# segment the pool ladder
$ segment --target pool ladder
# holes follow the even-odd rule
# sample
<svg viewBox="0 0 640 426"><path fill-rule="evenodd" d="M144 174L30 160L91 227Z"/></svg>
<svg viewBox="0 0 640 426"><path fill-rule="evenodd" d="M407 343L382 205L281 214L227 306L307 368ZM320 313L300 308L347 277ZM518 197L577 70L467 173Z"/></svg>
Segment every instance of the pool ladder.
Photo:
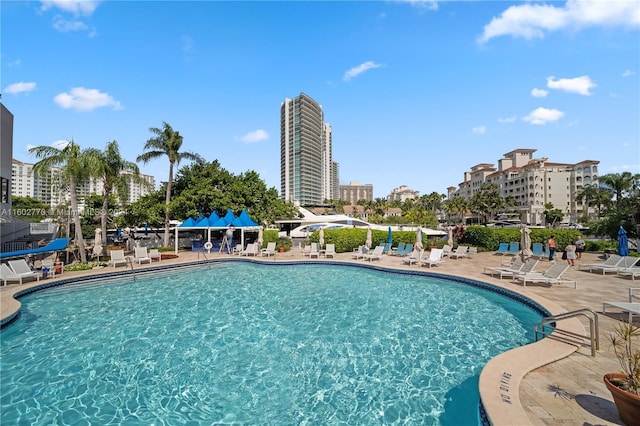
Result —
<svg viewBox="0 0 640 426"><path fill-rule="evenodd" d="M599 350L599 337L598 316L596 312L588 308L583 308L576 310L543 318L540 322L536 323L534 327L535 341L548 336L570 344L591 348L591 356L595 357L597 350ZM589 323L589 335L583 335L566 330L561 329L555 326L555 322L577 317L584 317L588 319ZM589 343L584 343L586 338ZM550 335L554 332L557 333L552 336Z"/></svg>

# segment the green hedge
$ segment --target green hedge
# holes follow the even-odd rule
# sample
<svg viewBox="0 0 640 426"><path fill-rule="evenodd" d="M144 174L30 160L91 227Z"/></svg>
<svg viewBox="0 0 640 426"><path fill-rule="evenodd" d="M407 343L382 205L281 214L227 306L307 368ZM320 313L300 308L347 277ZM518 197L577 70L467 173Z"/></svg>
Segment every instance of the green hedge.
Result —
<svg viewBox="0 0 640 426"><path fill-rule="evenodd" d="M465 231L463 239L460 243L483 248L488 251L493 251L497 250L500 243L520 242L521 238L521 231L517 228L489 228L481 226L469 226ZM555 236L556 246L560 251L571 242L575 241L582 233L576 230L541 229L533 227L530 231L531 243L541 243L546 244L548 239L553 235ZM590 241L586 241L586 250L591 252Z"/></svg>

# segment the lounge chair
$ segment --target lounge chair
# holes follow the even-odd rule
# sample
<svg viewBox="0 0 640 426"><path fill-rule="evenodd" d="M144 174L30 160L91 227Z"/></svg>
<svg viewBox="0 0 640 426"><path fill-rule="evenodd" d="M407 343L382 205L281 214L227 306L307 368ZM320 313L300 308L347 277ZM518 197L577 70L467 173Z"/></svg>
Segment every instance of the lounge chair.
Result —
<svg viewBox="0 0 640 426"><path fill-rule="evenodd" d="M487 266L483 268L483 273L488 274L492 276L496 273L500 273L501 270L519 271L523 267L524 263L519 255L515 257L509 259L511 259L506 265L504 262L499 266ZM502 275L499 277L502 278Z"/></svg>
<svg viewBox="0 0 640 426"><path fill-rule="evenodd" d="M160 263L162 258L161 254L158 249L152 249L150 250L149 251L148 256L151 260L152 261L156 260Z"/></svg>
<svg viewBox="0 0 640 426"><path fill-rule="evenodd" d="M244 248L242 244L241 243L237 243L239 244L236 244L233 250L232 254L236 254L240 255L243 252Z"/></svg>
<svg viewBox="0 0 640 426"><path fill-rule="evenodd" d="M407 243L402 251L399 250L395 252L395 255L398 256L402 257L410 255L412 253L414 244L413 243L409 243L408 245Z"/></svg>
<svg viewBox="0 0 640 426"><path fill-rule="evenodd" d="M58 265L56 265L56 261L52 259L42 259L41 264L42 268L46 268L48 269L48 273L51 277L55 277L56 273L57 273L56 270L60 270L59 274L60 273L61 275L64 271L64 263L60 261L58 261Z"/></svg>
<svg viewBox="0 0 640 426"><path fill-rule="evenodd" d="M633 282L634 280L635 282L635 278L640 275L640 266L632 266L634 267L624 268L620 268L616 270L617 277L618 276L630 276Z"/></svg>
<svg viewBox="0 0 640 426"><path fill-rule="evenodd" d="M139 264L146 263L151 263L151 259L148 254L147 248L145 247L135 247L134 252L134 261Z"/></svg>
<svg viewBox="0 0 640 426"><path fill-rule="evenodd" d="M9 266L15 275L17 275L23 278L36 278L36 281L39 281L41 274L40 272L32 271L28 263L23 258L18 260L12 260L8 261Z"/></svg>
<svg viewBox="0 0 640 426"><path fill-rule="evenodd" d="M422 258L424 251L424 250L419 249L415 249L410 255L405 257L403 260L403 264L406 264L411 265L415 263L418 264Z"/></svg>
<svg viewBox="0 0 640 426"><path fill-rule="evenodd" d="M544 244L540 243L533 243L532 246L532 256L537 257L541 259L545 257L544 248ZM546 256L548 259L548 254Z"/></svg>
<svg viewBox="0 0 640 426"><path fill-rule="evenodd" d="M325 254L324 252L325 258L326 258L330 257L335 258L336 253L335 248L335 244L331 243L327 243L329 244L326 244Z"/></svg>
<svg viewBox="0 0 640 426"><path fill-rule="evenodd" d="M478 254L478 248L476 247L469 247L467 252L467 256L470 257L474 255Z"/></svg>
<svg viewBox="0 0 640 426"><path fill-rule="evenodd" d="M370 261L376 260L380 260L383 254L383 252L384 246L377 246L372 253L367 254L364 258L365 260Z"/></svg>
<svg viewBox="0 0 640 426"><path fill-rule="evenodd" d="M558 284L566 282L574 282L574 288L577 288L577 282L573 280L562 279L563 274L568 270L570 266L564 263L554 263L550 268L543 272L531 272L524 274L513 275L514 281L518 280L522 280L524 288L528 282L536 282L548 284Z"/></svg>
<svg viewBox="0 0 640 426"><path fill-rule="evenodd" d="M261 250L261 256L268 256L266 257L273 255L275 256L276 252L276 242L267 242L267 247Z"/></svg>
<svg viewBox="0 0 640 426"><path fill-rule="evenodd" d="M503 255L507 254L509 248L509 244L507 243L499 243L499 247L498 248L495 252L496 255Z"/></svg>
<svg viewBox="0 0 640 426"><path fill-rule="evenodd" d="M124 253L124 250L120 249L118 250L111 250L110 253L110 259L107 266L112 265L114 268L120 265L126 266L127 264L128 263Z"/></svg>
<svg viewBox="0 0 640 426"><path fill-rule="evenodd" d="M535 268L539 262L539 259L529 258L517 268L503 268L497 267L491 273L492 277L494 273L498 274L501 279L505 277L510 277L514 278L518 275L525 275L528 273L534 272Z"/></svg>
<svg viewBox="0 0 640 426"><path fill-rule="evenodd" d="M367 250L366 246L362 245L355 249L354 249L352 255L351 253L351 258L356 260L363 259L367 254Z"/></svg>
<svg viewBox="0 0 640 426"><path fill-rule="evenodd" d="M426 266L430 268L432 266L437 266L442 263L443 249L431 249L429 256L425 260L424 258L419 262L419 266Z"/></svg>
<svg viewBox="0 0 640 426"><path fill-rule="evenodd" d="M447 244L443 246L442 251L443 249L442 256L443 258L449 256L451 253L453 249L454 248L450 245Z"/></svg>
<svg viewBox="0 0 640 426"><path fill-rule="evenodd" d="M320 254L320 250L319 245L318 243L311 243L311 245L309 253L309 257L311 258L316 257L314 258L319 258Z"/></svg>
<svg viewBox="0 0 640 426"><path fill-rule="evenodd" d="M596 271L601 271L604 276L608 272L616 272L616 268L619 268L624 260L624 257L616 254L612 254L603 262L599 263L595 263L579 264L578 267L579 270L588 270L589 272Z"/></svg>
<svg viewBox="0 0 640 426"><path fill-rule="evenodd" d="M401 253L404 252L405 247L405 243L404 242L400 242L396 248L392 248L388 254L393 255L397 255L397 253Z"/></svg>
<svg viewBox="0 0 640 426"><path fill-rule="evenodd" d="M7 286L8 282L13 281L17 282L22 285L23 281L23 277L17 274L6 264L2 263L0 266L0 279L3 283L3 285Z"/></svg>
<svg viewBox="0 0 640 426"><path fill-rule="evenodd" d="M468 257L467 253L468 251L468 246L460 245L456 248L456 250L452 252L451 252L449 256L450 258L454 258L456 259L464 257Z"/></svg>
<svg viewBox="0 0 640 426"><path fill-rule="evenodd" d="M384 245L383 254L388 254L391 249L392 244L390 243L385 243Z"/></svg>
<svg viewBox="0 0 640 426"><path fill-rule="evenodd" d="M256 243L249 243L243 252L240 254L248 257L249 256L257 256L260 252L260 247L261 246Z"/></svg>
<svg viewBox="0 0 640 426"><path fill-rule="evenodd" d="M520 243L518 242L510 242L509 245L509 247L506 253L504 254L513 255L518 255L520 252Z"/></svg>

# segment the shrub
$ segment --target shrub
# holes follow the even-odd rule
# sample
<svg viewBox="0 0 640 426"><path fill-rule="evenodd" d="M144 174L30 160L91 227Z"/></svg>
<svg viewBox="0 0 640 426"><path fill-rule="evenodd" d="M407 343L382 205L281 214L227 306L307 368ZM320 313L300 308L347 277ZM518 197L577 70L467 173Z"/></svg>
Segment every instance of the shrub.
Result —
<svg viewBox="0 0 640 426"><path fill-rule="evenodd" d="M292 241L290 238L286 237L278 237L276 241L276 250L280 251L281 246L282 248L283 246L285 251L289 251L291 249L292 245ZM263 235L263 240L264 238L264 233Z"/></svg>

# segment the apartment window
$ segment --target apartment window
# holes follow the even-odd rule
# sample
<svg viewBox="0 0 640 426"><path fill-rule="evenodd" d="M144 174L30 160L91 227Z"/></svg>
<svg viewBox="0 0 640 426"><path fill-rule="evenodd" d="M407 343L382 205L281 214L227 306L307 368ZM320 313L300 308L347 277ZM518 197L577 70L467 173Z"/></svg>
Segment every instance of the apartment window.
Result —
<svg viewBox="0 0 640 426"><path fill-rule="evenodd" d="M9 201L9 180L5 178L0 178L0 202L4 203L8 203Z"/></svg>

